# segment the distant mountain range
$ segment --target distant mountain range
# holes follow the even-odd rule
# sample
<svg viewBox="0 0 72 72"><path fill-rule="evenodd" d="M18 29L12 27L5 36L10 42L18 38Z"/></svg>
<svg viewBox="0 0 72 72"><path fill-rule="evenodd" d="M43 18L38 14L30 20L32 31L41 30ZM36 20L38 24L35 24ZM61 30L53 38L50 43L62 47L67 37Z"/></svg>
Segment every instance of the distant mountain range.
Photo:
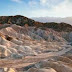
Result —
<svg viewBox="0 0 72 72"><path fill-rule="evenodd" d="M72 25L72 17L61 18L59 17L33 17L32 19L36 21L43 22L44 23L48 22L52 22L61 23L62 22L67 23Z"/></svg>

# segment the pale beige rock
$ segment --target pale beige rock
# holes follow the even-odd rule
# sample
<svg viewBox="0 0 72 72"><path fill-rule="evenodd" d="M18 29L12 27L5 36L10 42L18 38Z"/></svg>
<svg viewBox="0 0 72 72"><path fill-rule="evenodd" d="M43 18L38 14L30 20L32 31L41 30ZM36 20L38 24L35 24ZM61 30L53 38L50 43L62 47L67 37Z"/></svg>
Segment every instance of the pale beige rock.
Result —
<svg viewBox="0 0 72 72"><path fill-rule="evenodd" d="M41 69L32 68L27 71L29 72L57 72L55 70L51 68L47 69L41 68L43 69Z"/></svg>

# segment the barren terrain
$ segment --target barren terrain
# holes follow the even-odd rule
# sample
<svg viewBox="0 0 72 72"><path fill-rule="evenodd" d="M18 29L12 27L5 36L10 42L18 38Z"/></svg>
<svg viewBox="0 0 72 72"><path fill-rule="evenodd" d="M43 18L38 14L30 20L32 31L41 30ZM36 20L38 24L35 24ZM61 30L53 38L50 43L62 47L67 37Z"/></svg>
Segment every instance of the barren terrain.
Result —
<svg viewBox="0 0 72 72"><path fill-rule="evenodd" d="M13 24L15 25L10 25L2 26L0 30L0 72L72 72L72 48L71 44L72 36L72 32L68 33L69 32L59 32L52 30L54 29L47 28L47 30L42 30L41 28L37 28L37 29L34 27L27 27L23 26L23 27Z"/></svg>

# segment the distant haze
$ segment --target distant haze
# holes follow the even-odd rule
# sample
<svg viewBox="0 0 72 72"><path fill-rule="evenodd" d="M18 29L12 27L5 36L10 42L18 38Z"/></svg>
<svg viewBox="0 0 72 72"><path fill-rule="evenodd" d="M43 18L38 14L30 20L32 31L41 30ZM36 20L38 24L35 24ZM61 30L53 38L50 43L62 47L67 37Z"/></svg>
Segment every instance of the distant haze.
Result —
<svg viewBox="0 0 72 72"><path fill-rule="evenodd" d="M72 17L61 18L59 17L35 17L31 18L35 20L35 21L44 22L42 23L51 22L55 22L59 23L62 22L67 23L72 25Z"/></svg>

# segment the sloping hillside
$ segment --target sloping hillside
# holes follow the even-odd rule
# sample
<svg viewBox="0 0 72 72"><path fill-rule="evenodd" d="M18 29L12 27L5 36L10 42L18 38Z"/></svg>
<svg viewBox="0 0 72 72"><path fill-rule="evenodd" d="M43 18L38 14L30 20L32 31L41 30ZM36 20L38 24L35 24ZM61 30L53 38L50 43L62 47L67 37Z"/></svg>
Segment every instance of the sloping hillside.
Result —
<svg viewBox="0 0 72 72"><path fill-rule="evenodd" d="M51 23L47 24L49 23L42 24L44 23L35 22L35 26L34 24L29 26L28 23L24 23L27 24L23 26L23 24L21 25L22 24L15 25L17 24L11 24L13 23L8 24L2 23L0 27L0 72L72 72L72 43L71 45L72 41L72 33L71 28L72 26L68 24L62 23L63 24ZM13 20L11 19L12 21L10 22L13 22ZM18 20L14 21L16 22ZM18 18L20 17L19 15ZM14 18L16 19L16 17ZM60 28L57 28L58 27Z"/></svg>
<svg viewBox="0 0 72 72"><path fill-rule="evenodd" d="M0 24L6 24L4 23L11 24L15 24L19 25L24 26L24 24L30 24L28 25L33 26L34 22L34 20L28 18L20 15L15 15L17 16L1 16L0 19Z"/></svg>
<svg viewBox="0 0 72 72"><path fill-rule="evenodd" d="M16 24L21 26L25 26L23 25L28 24L30 26L42 27L44 30L45 26L47 28L51 28L57 31L68 31L68 32L72 31L72 26L68 24L64 23L57 23L53 22L49 23L44 23L38 22L26 17L19 15L15 15L17 16L1 16L0 18L0 22L1 26L3 24Z"/></svg>
<svg viewBox="0 0 72 72"><path fill-rule="evenodd" d="M66 40L61 36L66 33L64 32L58 32L51 29L43 30L39 28L35 29L35 27L28 27L26 30L26 27L22 27L17 25L12 25L8 27L4 27L4 28L0 30L0 72L72 72L72 47L67 40Z"/></svg>

